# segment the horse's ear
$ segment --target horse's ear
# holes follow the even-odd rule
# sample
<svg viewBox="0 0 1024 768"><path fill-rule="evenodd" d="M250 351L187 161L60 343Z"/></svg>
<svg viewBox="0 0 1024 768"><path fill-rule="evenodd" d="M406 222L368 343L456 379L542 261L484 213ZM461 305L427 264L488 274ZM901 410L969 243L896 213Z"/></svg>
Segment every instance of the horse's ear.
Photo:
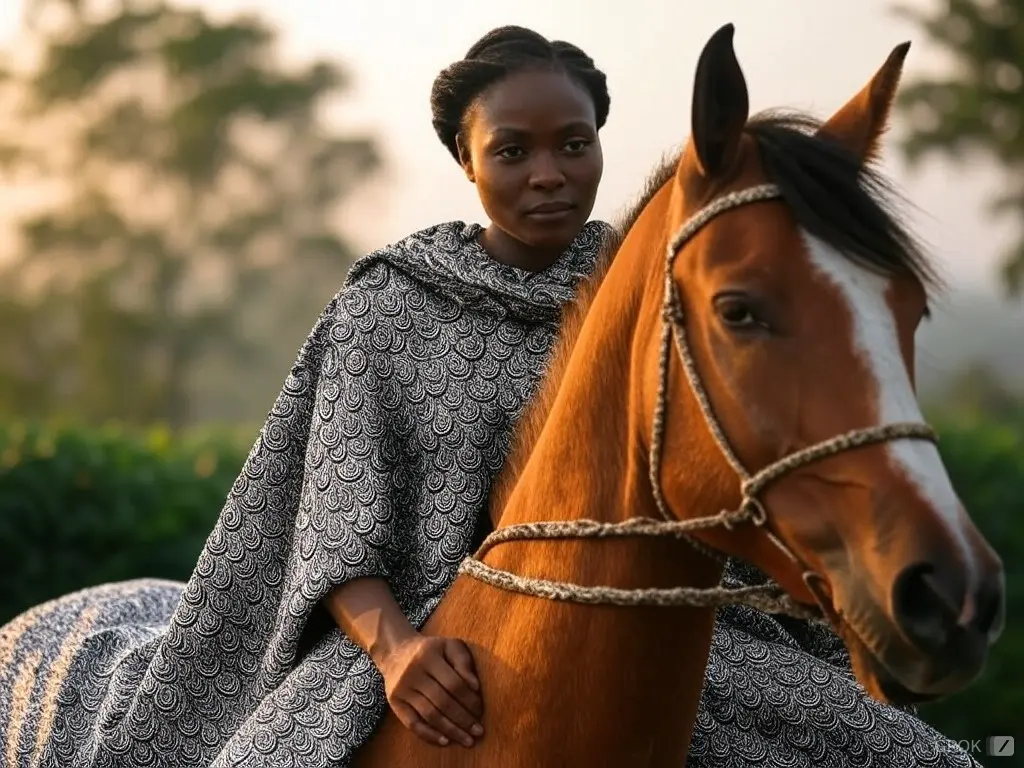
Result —
<svg viewBox="0 0 1024 768"><path fill-rule="evenodd" d="M692 106L692 147L699 171L706 179L711 179L728 170L735 160L743 130L748 118L749 102L746 82L733 48L734 25L726 24L709 39L699 58L696 70Z"/></svg>
<svg viewBox="0 0 1024 768"><path fill-rule="evenodd" d="M867 84L819 129L819 133L831 137L866 161L874 157L877 151L880 138L888 126L890 113L902 72L904 62L910 47L909 41L895 47L881 67Z"/></svg>

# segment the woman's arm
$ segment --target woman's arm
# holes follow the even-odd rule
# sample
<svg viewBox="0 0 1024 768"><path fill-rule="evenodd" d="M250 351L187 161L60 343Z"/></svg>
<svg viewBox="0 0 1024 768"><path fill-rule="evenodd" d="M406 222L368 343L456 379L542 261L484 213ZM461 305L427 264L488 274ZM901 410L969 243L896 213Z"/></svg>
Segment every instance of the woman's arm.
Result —
<svg viewBox="0 0 1024 768"><path fill-rule="evenodd" d="M347 636L368 654L378 668L384 659L403 643L412 639L418 634L399 607L385 579L377 577L358 578L337 588L326 597L325 606L338 625Z"/></svg>
<svg viewBox="0 0 1024 768"><path fill-rule="evenodd" d="M345 634L368 654L383 676L390 706L404 724L425 740L444 746L454 741L470 748L482 733L482 702L471 653L464 643L453 638L425 637L412 626L397 603L385 579L377 577L357 578L337 588L324 599L325 607Z"/></svg>

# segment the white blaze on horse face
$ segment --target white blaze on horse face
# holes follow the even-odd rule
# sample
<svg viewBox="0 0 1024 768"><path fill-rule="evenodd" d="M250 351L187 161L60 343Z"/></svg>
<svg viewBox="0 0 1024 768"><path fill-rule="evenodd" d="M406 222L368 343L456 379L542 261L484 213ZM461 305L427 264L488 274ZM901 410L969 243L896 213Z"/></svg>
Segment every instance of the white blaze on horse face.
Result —
<svg viewBox="0 0 1024 768"><path fill-rule="evenodd" d="M839 292L845 301L851 318L855 351L874 380L878 400L875 405L879 424L924 421L901 351L894 316L885 296L890 285L887 279L856 264L819 239L803 233L812 263ZM950 531L959 545L965 566L972 570L974 565L966 531L967 519L935 445L927 440L895 440L886 445L892 466L898 468Z"/></svg>

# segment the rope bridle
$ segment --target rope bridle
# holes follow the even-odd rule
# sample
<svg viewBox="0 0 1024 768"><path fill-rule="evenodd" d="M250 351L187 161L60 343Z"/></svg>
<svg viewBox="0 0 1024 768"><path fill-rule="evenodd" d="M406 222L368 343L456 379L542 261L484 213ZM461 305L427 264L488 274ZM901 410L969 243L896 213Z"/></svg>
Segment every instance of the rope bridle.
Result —
<svg viewBox="0 0 1024 768"><path fill-rule="evenodd" d="M900 439L938 440L933 428L923 423L894 423L848 432L790 454L751 475L740 462L720 427L695 367L686 337L682 305L672 274L675 259L687 243L716 216L740 206L783 198L778 186L765 184L720 196L685 221L669 243L666 252L658 395L654 412L649 462L651 487L662 520L638 517L611 524L588 519L526 523L500 527L488 536L474 556L466 557L459 571L492 586L532 596L577 603L628 606L670 606L715 607L739 603L767 612L820 621L822 611L796 602L774 584L734 588L722 586L704 589L689 587L634 589L582 585L525 577L486 565L482 560L486 552L499 543L518 540L644 536L671 536L683 539L707 556L723 564L726 558L693 538L692 533L719 526L729 529L746 521L762 529L771 542L802 570L803 578L826 614L823 596L816 589L821 577L809 570L767 526L768 515L758 496L771 482L802 466L858 447ZM664 436L667 389L673 338L686 377L715 441L739 478L742 501L735 510L723 510L718 515L680 520L673 517L664 498L659 477Z"/></svg>

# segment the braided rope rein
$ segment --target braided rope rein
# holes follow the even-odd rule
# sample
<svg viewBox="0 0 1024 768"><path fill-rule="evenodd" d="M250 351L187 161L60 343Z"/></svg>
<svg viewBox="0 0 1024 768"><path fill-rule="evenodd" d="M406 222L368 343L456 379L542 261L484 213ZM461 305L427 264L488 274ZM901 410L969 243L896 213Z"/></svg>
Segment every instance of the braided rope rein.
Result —
<svg viewBox="0 0 1024 768"><path fill-rule="evenodd" d="M736 604L824 624L822 610L796 602L776 584L736 587L719 586L710 588L687 587L623 589L606 586L588 586L521 576L486 565L481 559L492 547L508 541L648 536L681 538L705 555L723 564L725 557L692 537L694 532L720 526L730 530L739 523L752 522L796 565L803 567L797 556L765 526L769 516L757 496L773 481L794 470L821 459L864 446L899 439L938 440L933 428L923 423L894 423L848 432L792 453L751 475L737 457L716 418L687 344L682 306L672 274L674 262L684 245L711 220L730 209L757 202L782 198L780 189L768 183L725 195L711 202L685 222L667 245L657 401L654 410L649 458L649 479L661 520L639 517L611 523L585 519L514 524L498 528L487 537L475 555L465 558L458 571L498 588L540 598L591 605L686 607L710 608ZM660 478L672 344L673 340L685 375L712 436L739 479L742 499L737 509L706 517L675 519L662 492Z"/></svg>

